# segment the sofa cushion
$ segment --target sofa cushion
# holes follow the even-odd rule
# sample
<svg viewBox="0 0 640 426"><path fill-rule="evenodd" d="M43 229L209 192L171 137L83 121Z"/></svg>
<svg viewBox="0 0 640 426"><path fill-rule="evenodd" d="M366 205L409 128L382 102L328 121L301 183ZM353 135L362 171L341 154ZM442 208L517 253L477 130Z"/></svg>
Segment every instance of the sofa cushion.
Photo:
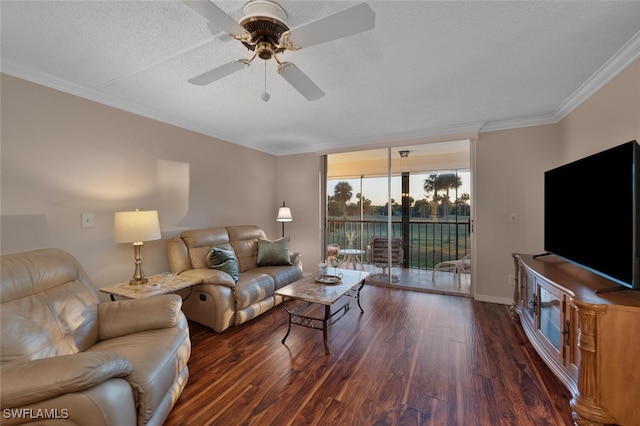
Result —
<svg viewBox="0 0 640 426"><path fill-rule="evenodd" d="M226 249L218 247L212 247L206 257L207 266L211 269L216 269L228 273L236 283L239 277L239 270L237 257L232 249Z"/></svg>
<svg viewBox="0 0 640 426"><path fill-rule="evenodd" d="M266 235L262 229L254 225L243 225L241 226L230 226L226 228L228 232L230 242L238 259L239 267L239 272L241 273L254 268L257 266L258 242L259 238L266 239Z"/></svg>
<svg viewBox="0 0 640 426"><path fill-rule="evenodd" d="M258 239L258 245L257 266L278 266L291 265L289 250L289 237L284 237L273 241L262 239Z"/></svg>
<svg viewBox="0 0 640 426"><path fill-rule="evenodd" d="M88 351L103 351L114 352L121 355L130 361L133 368L132 373L126 377L133 389L139 411L138 424L146 424L153 415L155 410L162 402L167 392L186 365L190 355L190 342L185 332L178 327L141 332L103 341L96 344Z"/></svg>
<svg viewBox="0 0 640 426"><path fill-rule="evenodd" d="M229 241L229 236L225 228L210 228L184 231L179 235L187 246L192 269L202 268L207 268L206 259L207 254L213 246L225 248L231 248Z"/></svg>
<svg viewBox="0 0 640 426"><path fill-rule="evenodd" d="M303 274L299 268L295 266L267 266L265 267L259 267L259 269L253 270L270 276L274 281L275 291L298 280L302 278Z"/></svg>
<svg viewBox="0 0 640 426"><path fill-rule="evenodd" d="M268 275L255 271L248 271L241 274L235 288L236 300L236 309L240 310L265 299L272 297L275 290L275 284L273 278Z"/></svg>

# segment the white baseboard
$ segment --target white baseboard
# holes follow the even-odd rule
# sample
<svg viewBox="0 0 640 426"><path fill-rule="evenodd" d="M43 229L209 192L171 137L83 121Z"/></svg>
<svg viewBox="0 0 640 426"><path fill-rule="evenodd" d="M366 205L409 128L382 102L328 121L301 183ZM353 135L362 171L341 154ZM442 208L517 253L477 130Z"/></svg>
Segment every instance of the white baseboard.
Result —
<svg viewBox="0 0 640 426"><path fill-rule="evenodd" d="M495 303L500 304L509 305L513 304L513 298L508 298L498 297L486 295L475 294L474 296L474 300L482 302Z"/></svg>

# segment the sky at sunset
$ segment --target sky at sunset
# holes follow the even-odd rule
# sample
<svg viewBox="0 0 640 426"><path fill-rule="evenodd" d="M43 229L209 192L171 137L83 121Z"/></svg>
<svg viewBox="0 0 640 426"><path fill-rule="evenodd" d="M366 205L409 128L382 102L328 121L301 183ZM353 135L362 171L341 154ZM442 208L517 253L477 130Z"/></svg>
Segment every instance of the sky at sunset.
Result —
<svg viewBox="0 0 640 426"><path fill-rule="evenodd" d="M388 184L387 177L383 177L369 178L365 177L362 181L362 191L365 197L371 200L373 205L385 205L387 201L387 190ZM410 177L410 194L416 200L423 199L425 194L423 187L425 179L432 173L455 173L454 172L426 172L422 174L412 174ZM336 184L345 181L349 183L353 189L353 195L351 202L355 203L357 201L355 197L361 190L361 184L360 179L339 179L328 181L327 190L328 195L333 196ZM462 180L462 185L458 190L458 196L464 193L471 194L470 185L470 173L467 169L466 171L457 171ZM395 201L400 202L401 196L401 178L398 176L392 177L391 190L391 196ZM450 197L452 201L456 199L455 189L450 192Z"/></svg>

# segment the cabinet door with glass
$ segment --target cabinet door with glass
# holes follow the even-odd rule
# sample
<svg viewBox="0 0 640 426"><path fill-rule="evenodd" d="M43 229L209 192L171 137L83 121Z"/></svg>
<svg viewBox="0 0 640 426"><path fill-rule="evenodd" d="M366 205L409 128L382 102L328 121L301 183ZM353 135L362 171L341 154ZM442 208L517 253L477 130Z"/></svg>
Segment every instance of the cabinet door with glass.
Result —
<svg viewBox="0 0 640 426"><path fill-rule="evenodd" d="M527 315L529 322L533 325L536 314L536 307L537 303L536 294L536 277L529 271L522 267L523 272L522 274L522 278L524 281L524 299L523 297L524 306L523 306L525 315Z"/></svg>
<svg viewBox="0 0 640 426"><path fill-rule="evenodd" d="M541 341L547 348L550 353L556 354L558 359L562 359L562 355L564 343L564 320L563 309L564 297L563 293L553 287L542 285L543 281L537 279L537 297L536 301L538 317L536 325L537 331L543 338Z"/></svg>
<svg viewBox="0 0 640 426"><path fill-rule="evenodd" d="M564 322L565 326L563 331L564 335L564 362L565 366L575 380L577 381L580 361L580 351L578 345L578 337L579 333L578 320L578 310L575 304L565 297L565 311Z"/></svg>

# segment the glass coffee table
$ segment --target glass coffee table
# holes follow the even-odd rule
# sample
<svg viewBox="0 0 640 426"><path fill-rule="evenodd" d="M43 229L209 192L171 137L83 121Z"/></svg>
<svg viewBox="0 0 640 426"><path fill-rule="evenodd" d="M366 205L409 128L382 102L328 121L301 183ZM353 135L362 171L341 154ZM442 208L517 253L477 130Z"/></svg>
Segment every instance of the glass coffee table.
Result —
<svg viewBox="0 0 640 426"><path fill-rule="evenodd" d="M291 324L323 331L325 354L330 355L327 328L349 311L351 301L355 299L361 312L364 313L360 301L360 293L364 285L365 279L369 276L368 272L344 269L327 268L327 278L321 279L319 275L313 275L305 277L276 291L275 294L283 297L283 306L289 317L288 329L282 341L283 345L291 330ZM318 305L324 305L324 316L314 315L314 308Z"/></svg>

